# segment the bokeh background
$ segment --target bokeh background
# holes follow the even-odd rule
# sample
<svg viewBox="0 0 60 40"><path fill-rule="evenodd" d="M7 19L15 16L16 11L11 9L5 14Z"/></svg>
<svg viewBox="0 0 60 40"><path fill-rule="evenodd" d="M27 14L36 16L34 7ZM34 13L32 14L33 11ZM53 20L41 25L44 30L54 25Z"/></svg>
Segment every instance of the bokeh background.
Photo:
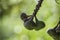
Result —
<svg viewBox="0 0 60 40"><path fill-rule="evenodd" d="M52 28L56 26L59 20L60 12L60 4L57 4L55 0L44 0L40 9L37 14L37 18L40 20L44 21L46 25L45 28L42 29L38 31L32 30L28 30L24 27L23 22L20 17L21 13L24 12L29 15L31 15L32 14L35 7L38 2L38 0L0 0L0 40L54 40L52 37L47 34L47 30L50 28ZM60 0L57 0L57 2L60 2ZM2 12L2 13L1 14L1 12Z"/></svg>

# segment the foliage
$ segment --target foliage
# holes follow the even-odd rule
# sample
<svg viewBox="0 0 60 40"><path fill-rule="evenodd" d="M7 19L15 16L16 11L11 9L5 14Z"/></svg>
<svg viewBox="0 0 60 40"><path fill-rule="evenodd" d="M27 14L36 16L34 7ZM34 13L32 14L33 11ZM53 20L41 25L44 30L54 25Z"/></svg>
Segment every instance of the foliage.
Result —
<svg viewBox="0 0 60 40"><path fill-rule="evenodd" d="M23 22L20 18L20 14L23 12L24 12L29 15L31 15L36 5L37 4L35 0L0 0L0 8L1 12L0 10L1 13L2 10L3 14L0 13L0 15L2 15L2 17L0 17L0 40L53 40L53 38L48 35L46 31L47 31L48 28L52 28L56 26L59 20L60 13L59 15L60 11L59 12L60 8L60 5L55 2L55 0L44 0L44 1L39 11L38 10L37 18L40 20L44 21L46 25L45 28L42 29L38 31L32 30L33 31L28 30L23 26ZM4 10L4 11L3 12L3 10Z"/></svg>

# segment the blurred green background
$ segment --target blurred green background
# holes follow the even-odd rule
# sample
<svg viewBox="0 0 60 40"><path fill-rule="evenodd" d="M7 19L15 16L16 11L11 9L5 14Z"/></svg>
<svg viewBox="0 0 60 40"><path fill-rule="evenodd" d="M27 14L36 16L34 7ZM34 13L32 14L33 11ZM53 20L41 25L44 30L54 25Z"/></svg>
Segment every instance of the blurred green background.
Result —
<svg viewBox="0 0 60 40"><path fill-rule="evenodd" d="M3 13L0 13L0 40L55 40L47 34L47 30L50 28L52 28L56 26L59 20L60 12L60 5L55 2L55 0L44 0L40 9L37 14L37 18L40 20L44 21L46 25L45 28L42 29L38 31L32 30L28 30L24 27L23 22L20 18L21 13L24 12L29 15L31 15L36 5L38 0L0 0L0 12L3 11ZM58 2L60 1L58 0L57 0Z"/></svg>

